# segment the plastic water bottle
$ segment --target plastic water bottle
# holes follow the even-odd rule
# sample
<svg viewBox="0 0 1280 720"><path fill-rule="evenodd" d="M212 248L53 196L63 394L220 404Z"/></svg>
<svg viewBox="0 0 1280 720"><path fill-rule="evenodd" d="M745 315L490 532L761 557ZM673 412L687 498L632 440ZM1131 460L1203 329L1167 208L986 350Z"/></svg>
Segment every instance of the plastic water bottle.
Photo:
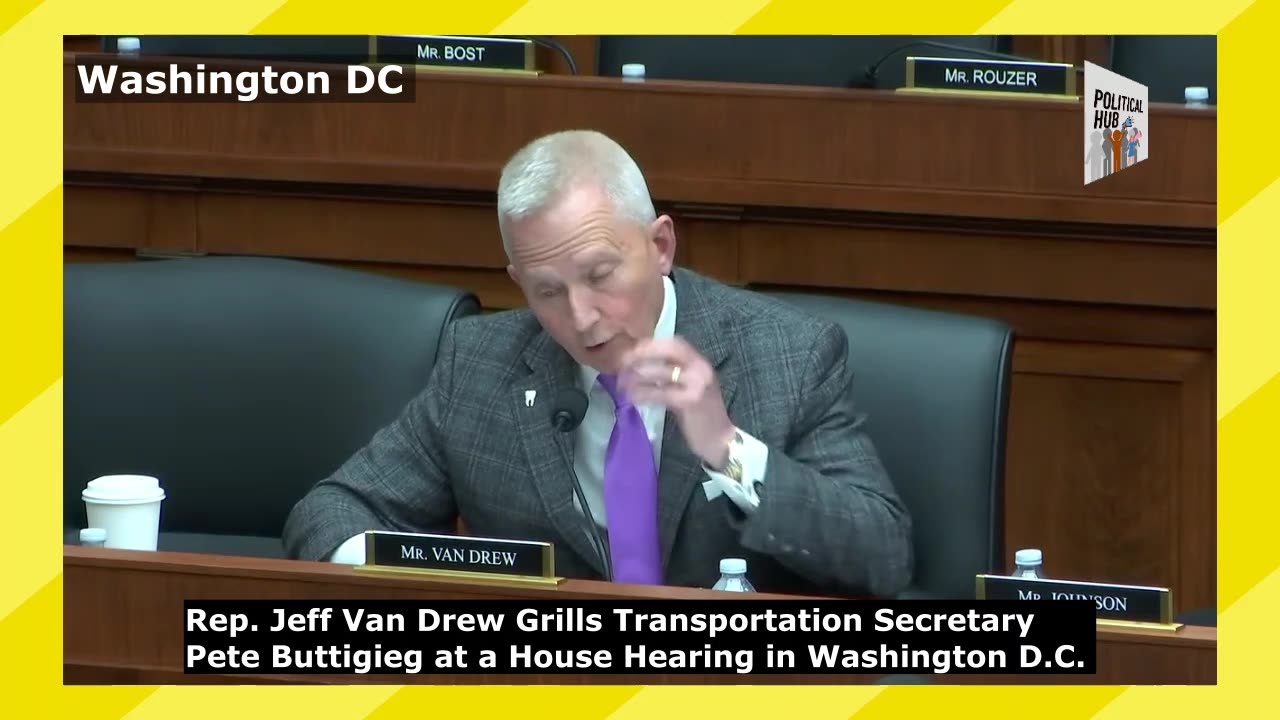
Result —
<svg viewBox="0 0 1280 720"><path fill-rule="evenodd" d="M1042 568L1042 552L1038 549L1020 549L1015 554L1015 561L1016 567L1012 576L1019 578L1044 579Z"/></svg>
<svg viewBox="0 0 1280 720"><path fill-rule="evenodd" d="M105 547L105 543L107 535L106 530L101 528L86 528L80 530L79 535L80 545L90 547Z"/></svg>
<svg viewBox="0 0 1280 720"><path fill-rule="evenodd" d="M638 63L627 63L622 66L622 77L624 82L643 82L645 78L646 68L644 64Z"/></svg>
<svg viewBox="0 0 1280 720"><path fill-rule="evenodd" d="M1184 88L1184 98L1187 106L1196 107L1207 107L1209 103L1209 92L1207 87L1199 86L1191 86Z"/></svg>
<svg viewBox="0 0 1280 720"><path fill-rule="evenodd" d="M117 41L117 51L120 55L133 56L139 56L141 51L140 43L140 39L136 37L120 37Z"/></svg>
<svg viewBox="0 0 1280 720"><path fill-rule="evenodd" d="M754 588L746 578L747 565L745 559L735 558L725 558L720 561L720 568L721 576L712 589L733 592L755 592Z"/></svg>

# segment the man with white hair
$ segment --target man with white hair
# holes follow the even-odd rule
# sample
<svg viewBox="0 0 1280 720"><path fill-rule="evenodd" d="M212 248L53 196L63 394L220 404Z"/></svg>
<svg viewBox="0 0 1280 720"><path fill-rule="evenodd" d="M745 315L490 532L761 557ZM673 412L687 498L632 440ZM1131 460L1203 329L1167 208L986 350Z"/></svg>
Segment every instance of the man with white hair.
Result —
<svg viewBox="0 0 1280 720"><path fill-rule="evenodd" d="M285 527L285 544L292 557L362 562L361 532L370 529L422 532L447 527L458 515L477 536L553 542L558 574L644 584L711 586L719 576L720 558L745 557L751 582L764 591L894 595L907 587L912 575L911 522L852 405L847 339L840 327L760 295L727 286L675 265L676 234L671 217L656 214L641 170L621 146L599 132L566 131L539 138L516 153L504 168L498 187L498 220L512 278L522 290L529 308L459 320L450 325L428 384L392 424L296 505ZM582 422L568 435L554 431L548 405L568 386L584 391L589 401Z"/></svg>

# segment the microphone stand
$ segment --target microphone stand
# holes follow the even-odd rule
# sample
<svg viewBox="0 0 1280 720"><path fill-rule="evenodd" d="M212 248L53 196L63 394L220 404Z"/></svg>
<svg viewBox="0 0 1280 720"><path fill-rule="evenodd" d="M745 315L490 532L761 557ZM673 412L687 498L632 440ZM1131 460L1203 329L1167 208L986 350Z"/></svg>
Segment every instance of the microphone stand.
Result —
<svg viewBox="0 0 1280 720"><path fill-rule="evenodd" d="M581 507L589 528L592 544L600 556L605 570L605 580L613 581L613 569L610 555L607 547L603 540L581 487L572 455L570 455L569 462L575 495ZM565 408L559 408L554 413L552 419L552 425L559 431L566 434L574 429L581 421L581 417L576 417L573 412Z"/></svg>

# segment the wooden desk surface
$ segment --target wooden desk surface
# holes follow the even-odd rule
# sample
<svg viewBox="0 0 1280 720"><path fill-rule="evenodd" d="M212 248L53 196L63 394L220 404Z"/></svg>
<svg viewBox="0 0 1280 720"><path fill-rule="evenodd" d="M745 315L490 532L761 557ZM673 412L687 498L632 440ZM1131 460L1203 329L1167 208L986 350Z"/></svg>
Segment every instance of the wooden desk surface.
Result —
<svg viewBox="0 0 1280 720"><path fill-rule="evenodd" d="M480 675L358 676L187 676L182 673L183 638L181 614L184 599L405 599L562 599L566 601L621 599L754 599L787 597L763 594L739 596L692 588L655 588L570 579L555 587L518 587L452 582L434 578L360 573L348 566L280 560L163 552L149 553L64 546L64 683L154 684L256 682L435 684L511 683L600 684L854 684L874 682L879 675L750 676L716 675L602 675L586 674L491 676ZM1083 684L1195 684L1216 682L1216 628L1184 627L1175 633L1100 627L1097 633L1097 676L1035 676L939 675L930 679L937 683L966 684L1078 683Z"/></svg>

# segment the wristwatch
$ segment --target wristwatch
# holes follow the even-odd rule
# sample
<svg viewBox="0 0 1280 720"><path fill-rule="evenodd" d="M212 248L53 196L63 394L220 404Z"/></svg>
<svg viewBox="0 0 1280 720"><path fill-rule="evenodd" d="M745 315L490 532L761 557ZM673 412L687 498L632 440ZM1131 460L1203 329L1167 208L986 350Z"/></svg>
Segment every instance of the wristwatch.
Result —
<svg viewBox="0 0 1280 720"><path fill-rule="evenodd" d="M742 483L744 474L742 458L744 447L744 440L740 431L735 428L733 435L728 443L728 458L724 469L719 472L738 483Z"/></svg>
<svg viewBox="0 0 1280 720"><path fill-rule="evenodd" d="M752 436L735 427L727 445L727 456L723 468L718 470L711 467L704 462L702 466L714 481L703 485L709 500L714 499L720 492L729 495L737 506L745 510L759 506L760 498L757 489L762 483L767 461L768 448Z"/></svg>

